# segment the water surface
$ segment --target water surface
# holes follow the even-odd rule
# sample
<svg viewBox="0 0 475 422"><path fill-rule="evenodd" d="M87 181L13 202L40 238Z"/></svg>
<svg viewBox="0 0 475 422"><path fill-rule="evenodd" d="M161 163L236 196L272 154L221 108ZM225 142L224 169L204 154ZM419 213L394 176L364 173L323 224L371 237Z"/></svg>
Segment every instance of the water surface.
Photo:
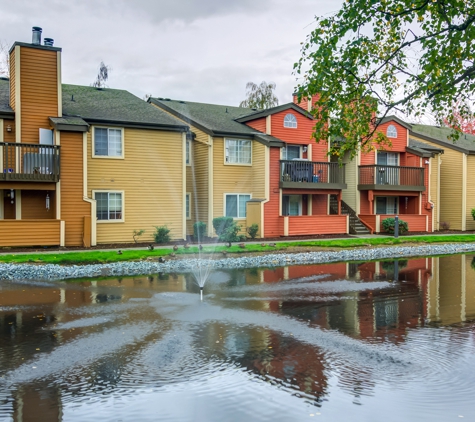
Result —
<svg viewBox="0 0 475 422"><path fill-rule="evenodd" d="M206 284L204 302L199 301L199 289L190 274L159 274L152 276L58 282L0 282L0 420L13 421L156 421L290 421L311 420L334 421L428 421L475 420L475 275L473 254L382 262L328 264L267 269L214 271Z"/></svg>

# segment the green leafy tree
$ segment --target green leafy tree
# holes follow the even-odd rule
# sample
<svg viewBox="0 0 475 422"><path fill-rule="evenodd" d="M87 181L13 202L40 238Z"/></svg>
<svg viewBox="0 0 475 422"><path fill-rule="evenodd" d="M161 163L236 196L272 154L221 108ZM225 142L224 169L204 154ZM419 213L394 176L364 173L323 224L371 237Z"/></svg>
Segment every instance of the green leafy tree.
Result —
<svg viewBox="0 0 475 422"><path fill-rule="evenodd" d="M275 87L276 89L276 84L272 82L268 83L264 81L258 85L252 82L248 82L246 85L246 99L241 102L239 106L243 107L261 109L265 109L273 107L278 105L278 100L274 93Z"/></svg>
<svg viewBox="0 0 475 422"><path fill-rule="evenodd" d="M388 142L386 136L378 131L376 115L379 109L378 119L398 111L416 117L432 113L441 124L454 103L465 104L475 92L475 17L473 0L347 0L334 15L316 18L316 26L302 46L302 56L294 66L295 73L302 82L296 87L300 98L310 98L317 94L313 112L317 121L314 135L316 140L339 140L332 143L330 154L341 157L347 150L353 157L358 149L371 149L374 142L383 144ZM459 132L454 131L453 138L457 139ZM467 114L467 107L459 111Z"/></svg>

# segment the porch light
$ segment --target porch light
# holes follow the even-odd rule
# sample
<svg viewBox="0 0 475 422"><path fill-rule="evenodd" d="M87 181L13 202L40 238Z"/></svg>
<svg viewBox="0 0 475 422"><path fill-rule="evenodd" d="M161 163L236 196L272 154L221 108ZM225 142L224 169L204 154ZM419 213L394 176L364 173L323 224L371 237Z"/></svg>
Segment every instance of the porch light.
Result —
<svg viewBox="0 0 475 422"><path fill-rule="evenodd" d="M46 210L49 211L50 209L50 198L48 192L46 195Z"/></svg>

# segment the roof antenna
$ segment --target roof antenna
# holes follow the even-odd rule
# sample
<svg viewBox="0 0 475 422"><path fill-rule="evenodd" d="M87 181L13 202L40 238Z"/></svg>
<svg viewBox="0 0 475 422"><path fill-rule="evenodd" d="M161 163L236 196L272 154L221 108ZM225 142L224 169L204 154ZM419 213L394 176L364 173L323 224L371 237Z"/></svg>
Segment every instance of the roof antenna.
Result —
<svg viewBox="0 0 475 422"><path fill-rule="evenodd" d="M228 113L228 108L226 106L226 111L224 112Z"/></svg>
<svg viewBox="0 0 475 422"><path fill-rule="evenodd" d="M72 93L71 97L71 101L76 101L74 100L74 96Z"/></svg>

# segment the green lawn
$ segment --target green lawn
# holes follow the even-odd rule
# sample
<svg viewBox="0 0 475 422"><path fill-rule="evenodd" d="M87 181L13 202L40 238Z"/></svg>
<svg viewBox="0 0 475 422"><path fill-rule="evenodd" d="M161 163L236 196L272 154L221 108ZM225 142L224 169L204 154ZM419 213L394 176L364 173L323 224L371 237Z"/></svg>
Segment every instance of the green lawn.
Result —
<svg viewBox="0 0 475 422"><path fill-rule="evenodd" d="M346 239L288 242L278 242L274 247L257 244L247 244L244 249L235 244L229 248L222 246L204 246L202 253L214 255L220 257L224 250L230 253L269 252L290 248L294 246L310 248L314 247L323 248L350 248L370 246L398 245L416 243L437 243L470 242L475 241L475 235L455 235L439 236L430 235L426 236L404 236L397 239L391 237L379 238L352 238ZM148 258L157 259L161 256L169 260L169 255L173 252L172 248L150 250L124 250L120 255L116 251L108 252L96 250L88 251L60 253L8 254L0 254L0 262L9 263L45 263L66 265L71 264L83 264L106 263L125 261L144 260ZM175 253L179 255L187 254L196 257L199 251L196 246L185 249L181 245Z"/></svg>

